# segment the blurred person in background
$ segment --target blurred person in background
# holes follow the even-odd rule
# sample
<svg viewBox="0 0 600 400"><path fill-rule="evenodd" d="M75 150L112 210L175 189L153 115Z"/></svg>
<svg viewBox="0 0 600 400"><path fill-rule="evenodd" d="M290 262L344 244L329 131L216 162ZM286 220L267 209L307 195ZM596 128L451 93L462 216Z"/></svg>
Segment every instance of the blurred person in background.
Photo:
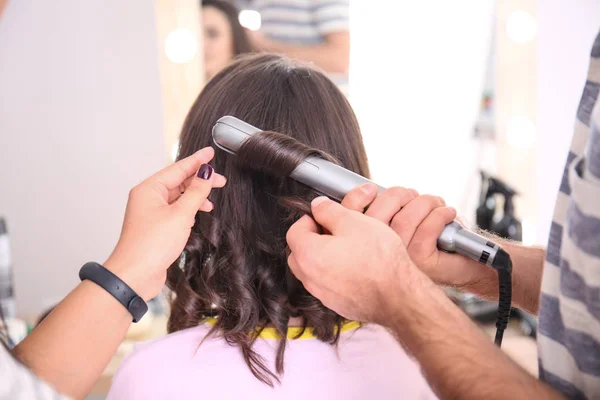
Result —
<svg viewBox="0 0 600 400"><path fill-rule="evenodd" d="M231 62L237 55L250 52L253 50L246 31L241 25L239 21L239 11L234 5L229 2L220 0L205 0L201 2L202 10L203 33L204 41L204 56L206 80L210 79Z"/></svg>
<svg viewBox="0 0 600 400"><path fill-rule="evenodd" d="M300 60L311 62L323 69L342 91L347 95L348 87L349 57L350 53L349 12L349 0L238 0L239 8L249 8L260 13L261 17L261 27L259 31L251 31L250 36L252 44L257 50L281 53Z"/></svg>

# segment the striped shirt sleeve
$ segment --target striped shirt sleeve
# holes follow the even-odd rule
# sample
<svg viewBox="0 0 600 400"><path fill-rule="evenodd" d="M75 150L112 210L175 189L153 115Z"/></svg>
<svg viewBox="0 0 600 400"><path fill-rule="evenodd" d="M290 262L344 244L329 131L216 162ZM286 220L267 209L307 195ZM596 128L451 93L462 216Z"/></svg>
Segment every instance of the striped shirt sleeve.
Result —
<svg viewBox="0 0 600 400"><path fill-rule="evenodd" d="M600 104L598 100L600 91L600 33L592 48L589 72L577 114L574 134L557 199L554 217L551 228L543 280L540 304L538 340L539 356L539 377L568 397L575 399L599 398L600 390Z"/></svg>
<svg viewBox="0 0 600 400"><path fill-rule="evenodd" d="M349 0L315 0L313 12L317 28L320 34L323 35L336 32L349 31Z"/></svg>

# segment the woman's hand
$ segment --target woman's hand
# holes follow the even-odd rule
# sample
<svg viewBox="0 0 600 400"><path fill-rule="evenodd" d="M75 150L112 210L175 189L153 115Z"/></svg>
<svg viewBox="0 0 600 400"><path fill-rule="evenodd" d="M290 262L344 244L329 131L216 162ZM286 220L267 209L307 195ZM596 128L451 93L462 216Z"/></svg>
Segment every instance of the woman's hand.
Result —
<svg viewBox="0 0 600 400"><path fill-rule="evenodd" d="M160 171L133 188L130 192L120 238L113 252L104 265L124 281L146 301L156 296L165 284L167 268L180 256L188 239L198 211L209 212L215 207L207 198L212 188L222 188L227 180L222 176L213 172L212 167L207 164L214 157L214 149L207 147L184 159Z"/></svg>

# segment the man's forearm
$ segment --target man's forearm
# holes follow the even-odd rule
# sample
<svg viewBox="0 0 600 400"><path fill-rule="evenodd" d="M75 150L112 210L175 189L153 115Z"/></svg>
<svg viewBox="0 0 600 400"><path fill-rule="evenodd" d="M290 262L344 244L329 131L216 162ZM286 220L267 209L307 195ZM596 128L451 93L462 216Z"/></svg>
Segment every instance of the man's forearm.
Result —
<svg viewBox="0 0 600 400"><path fill-rule="evenodd" d="M530 247L514 242L494 237L484 232L483 233L509 253L512 261L513 305L530 313L536 315L538 311L541 283L545 258L545 249L538 247ZM498 300L498 285L497 272L472 260L468 260L453 254L453 263L467 262L471 264L467 270L477 272L472 274L473 279L459 289L478 295L484 299Z"/></svg>
<svg viewBox="0 0 600 400"><path fill-rule="evenodd" d="M132 321L131 315L120 303L101 287L89 281L84 281L78 285L24 341L15 348L15 355L38 376L47 382L60 392L76 398L82 398L86 396L100 376L121 343Z"/></svg>
<svg viewBox="0 0 600 400"><path fill-rule="evenodd" d="M305 46L291 45L282 42L270 41L265 50L278 53L282 53L296 59L312 62L327 72L344 74L348 73L349 67L349 51L342 47L330 44L309 45Z"/></svg>
<svg viewBox="0 0 600 400"><path fill-rule="evenodd" d="M543 273L545 257L545 249L538 247L529 247L513 242L507 242L500 243L509 254L513 264L513 299L515 306L528 312L535 316L538 312L542 277Z"/></svg>
<svg viewBox="0 0 600 400"><path fill-rule="evenodd" d="M398 291L399 296L391 300L394 306L390 308L391 319L388 325L399 341L419 362L426 378L440 398L481 399L527 399L542 398L547 399L562 398L559 394L524 371L499 350L466 315L453 304L436 285L418 271L414 271L413 276L404 276L405 288Z"/></svg>

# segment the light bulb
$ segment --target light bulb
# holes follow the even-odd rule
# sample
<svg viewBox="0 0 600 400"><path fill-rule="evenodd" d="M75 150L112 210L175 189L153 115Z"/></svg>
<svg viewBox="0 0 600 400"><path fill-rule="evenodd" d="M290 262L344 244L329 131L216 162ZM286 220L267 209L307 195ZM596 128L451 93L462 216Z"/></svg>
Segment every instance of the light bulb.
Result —
<svg viewBox="0 0 600 400"><path fill-rule="evenodd" d="M520 150L526 150L534 144L536 139L536 129L534 123L528 117L522 116L513 116L508 120L506 128L506 139L510 145Z"/></svg>
<svg viewBox="0 0 600 400"><path fill-rule="evenodd" d="M239 21L241 25L248 29L255 31L259 30L261 26L261 16L259 12L252 10L242 10L239 14Z"/></svg>
<svg viewBox="0 0 600 400"><path fill-rule="evenodd" d="M506 30L508 37L516 43L525 43L531 40L535 37L537 30L537 20L530 13L520 10L512 12L507 19Z"/></svg>
<svg viewBox="0 0 600 400"><path fill-rule="evenodd" d="M179 64L185 63L191 61L197 53L198 43L195 33L187 29L180 28L172 31L167 36L165 42L165 52L167 57L171 62Z"/></svg>

